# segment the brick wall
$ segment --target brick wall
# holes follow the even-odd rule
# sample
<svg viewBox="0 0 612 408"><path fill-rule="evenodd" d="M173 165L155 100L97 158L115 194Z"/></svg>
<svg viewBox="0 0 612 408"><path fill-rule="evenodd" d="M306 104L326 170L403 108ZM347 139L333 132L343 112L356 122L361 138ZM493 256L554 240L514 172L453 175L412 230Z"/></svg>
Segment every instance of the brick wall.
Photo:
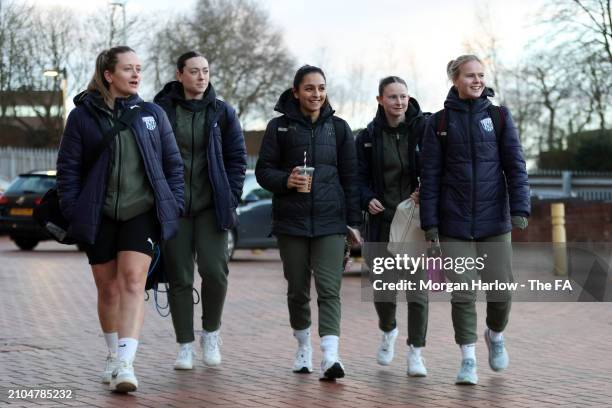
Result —
<svg viewBox="0 0 612 408"><path fill-rule="evenodd" d="M595 242L612 241L612 203L586 201L573 199L565 200L532 200L532 210L528 228L524 231L513 231L513 242L552 242L551 203L565 202L565 212L566 234L568 242Z"/></svg>

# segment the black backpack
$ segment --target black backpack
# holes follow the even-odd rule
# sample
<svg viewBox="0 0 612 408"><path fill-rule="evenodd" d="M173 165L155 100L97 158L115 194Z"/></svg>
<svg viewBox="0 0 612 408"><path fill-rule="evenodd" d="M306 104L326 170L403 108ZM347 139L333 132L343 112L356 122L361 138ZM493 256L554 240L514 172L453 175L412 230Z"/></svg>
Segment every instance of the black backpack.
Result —
<svg viewBox="0 0 612 408"><path fill-rule="evenodd" d="M436 134L440 142L444 159L446 156L448 121L448 114L446 109L442 109L442 110L433 115L432 119L437 119ZM501 106L490 105L487 110L488 113L493 123L493 125L496 136L497 145L501 147L502 140L502 136L505 125L505 116Z"/></svg>

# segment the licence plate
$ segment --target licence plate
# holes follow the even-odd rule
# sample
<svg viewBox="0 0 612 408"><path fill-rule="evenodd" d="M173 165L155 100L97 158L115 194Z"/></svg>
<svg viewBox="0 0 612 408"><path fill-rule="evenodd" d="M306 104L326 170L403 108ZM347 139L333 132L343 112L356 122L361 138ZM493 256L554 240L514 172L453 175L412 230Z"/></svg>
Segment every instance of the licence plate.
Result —
<svg viewBox="0 0 612 408"><path fill-rule="evenodd" d="M11 208L10 211L10 215L15 216L32 216L33 214L33 209L31 208Z"/></svg>

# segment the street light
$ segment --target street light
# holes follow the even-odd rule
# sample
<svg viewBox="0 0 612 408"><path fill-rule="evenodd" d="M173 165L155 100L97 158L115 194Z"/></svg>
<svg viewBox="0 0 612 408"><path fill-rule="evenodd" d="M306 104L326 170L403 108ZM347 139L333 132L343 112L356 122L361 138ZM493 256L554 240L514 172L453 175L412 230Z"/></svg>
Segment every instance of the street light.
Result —
<svg viewBox="0 0 612 408"><path fill-rule="evenodd" d="M67 91L67 72L65 68L60 69L58 68L53 68L49 69L45 69L43 73L44 77L54 78L54 82L61 78L60 82L61 98L61 107L60 107L62 115L62 124L65 125L67 117L66 101Z"/></svg>
<svg viewBox="0 0 612 408"><path fill-rule="evenodd" d="M126 19L126 6L127 0L109 0L109 5L113 7L121 7L122 11L123 24L122 27L122 33L123 45L127 45Z"/></svg>

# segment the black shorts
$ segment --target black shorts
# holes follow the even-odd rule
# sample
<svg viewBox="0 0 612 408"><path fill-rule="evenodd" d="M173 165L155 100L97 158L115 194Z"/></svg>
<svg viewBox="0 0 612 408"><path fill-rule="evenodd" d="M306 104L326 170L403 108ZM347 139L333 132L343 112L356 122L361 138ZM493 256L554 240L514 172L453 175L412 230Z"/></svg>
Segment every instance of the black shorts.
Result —
<svg viewBox="0 0 612 408"><path fill-rule="evenodd" d="M155 209L147 212L125 221L117 221L107 217L103 216L95 242L93 245L88 244L84 245L85 249L90 265L105 263L110 261L116 258L119 251L133 251L142 253L152 257L155 244L159 242L160 234L160 228Z"/></svg>

